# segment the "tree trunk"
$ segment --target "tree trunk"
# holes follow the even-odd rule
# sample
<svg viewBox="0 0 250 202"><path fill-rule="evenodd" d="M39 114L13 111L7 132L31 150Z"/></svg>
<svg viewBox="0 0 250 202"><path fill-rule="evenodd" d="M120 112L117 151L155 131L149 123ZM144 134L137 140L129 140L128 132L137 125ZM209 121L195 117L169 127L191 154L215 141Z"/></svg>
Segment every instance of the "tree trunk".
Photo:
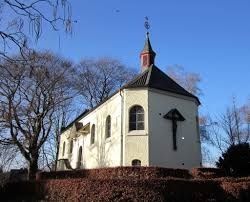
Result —
<svg viewBox="0 0 250 202"><path fill-rule="evenodd" d="M30 162L29 163L29 168L28 179L31 180L35 180L36 176L36 172L38 171L38 156L34 155L36 156L32 157Z"/></svg>

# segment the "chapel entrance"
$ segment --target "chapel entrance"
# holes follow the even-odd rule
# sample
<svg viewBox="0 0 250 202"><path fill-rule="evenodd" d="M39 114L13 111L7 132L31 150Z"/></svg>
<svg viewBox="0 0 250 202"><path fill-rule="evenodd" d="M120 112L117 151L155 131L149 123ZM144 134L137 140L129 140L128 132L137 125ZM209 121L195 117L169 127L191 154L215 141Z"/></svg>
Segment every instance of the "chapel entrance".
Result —
<svg viewBox="0 0 250 202"><path fill-rule="evenodd" d="M82 155L83 157L82 152L82 146L80 146L78 153L77 167L77 169L82 169L83 167L83 161L82 158L83 160Z"/></svg>

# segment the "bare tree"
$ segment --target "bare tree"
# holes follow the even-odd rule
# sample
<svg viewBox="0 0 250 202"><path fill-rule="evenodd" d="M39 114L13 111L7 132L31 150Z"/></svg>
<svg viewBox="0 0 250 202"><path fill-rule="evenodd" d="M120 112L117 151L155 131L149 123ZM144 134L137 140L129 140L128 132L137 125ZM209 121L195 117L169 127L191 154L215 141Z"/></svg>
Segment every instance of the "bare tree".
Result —
<svg viewBox="0 0 250 202"><path fill-rule="evenodd" d="M202 92L200 88L199 87L199 83L201 82L201 78L199 74L191 72L186 72L184 68L182 66L178 65L172 65L167 68L167 74L180 85L186 89L189 92L197 96L202 94Z"/></svg>
<svg viewBox="0 0 250 202"><path fill-rule="evenodd" d="M56 119L57 113L64 104L71 98L70 94L70 90L67 77L70 75L71 63L59 57L47 52L43 53L38 53L34 52L28 56L28 60L23 62L16 62L16 60L6 61L0 65L0 123L1 127L6 129L6 132L0 136L0 143L6 145L15 145L19 151L29 164L29 177L33 178L38 168L38 160L40 155L41 149L48 138L51 132L52 127Z"/></svg>
<svg viewBox="0 0 250 202"><path fill-rule="evenodd" d="M212 155L210 149L210 143L211 139L210 134L208 129L210 129L215 126L216 126L217 123L212 121L210 117L207 115L203 115L199 117L199 126L201 144L202 158L203 165L208 165L209 167L214 163L213 160Z"/></svg>
<svg viewBox="0 0 250 202"><path fill-rule="evenodd" d="M92 108L104 100L116 90L120 87L126 82L130 80L135 76L135 72L131 69L126 67L118 61L114 59L108 58L100 58L102 59L92 60L88 59L82 60L76 69L73 85L76 90L83 99L85 106Z"/></svg>
<svg viewBox="0 0 250 202"><path fill-rule="evenodd" d="M18 152L16 148L17 147L12 146L11 148L9 145L0 145L0 170L7 171L8 171L10 167L11 167L14 162L15 164L16 155L17 157Z"/></svg>
<svg viewBox="0 0 250 202"><path fill-rule="evenodd" d="M13 53L14 50L18 49L23 54L27 46L27 42L32 34L36 41L41 37L43 31L42 27L46 24L50 26L53 30L58 30L59 27L64 26L67 32L71 32L72 27L71 12L71 8L70 4L68 0L6 0L1 0L0 5L0 56L3 56L9 58L9 52Z"/></svg>
<svg viewBox="0 0 250 202"><path fill-rule="evenodd" d="M249 99L247 104L244 105L241 109L242 109L243 117L243 121L246 126L245 129L244 134L245 132L246 138L246 139L250 139L250 99Z"/></svg>
<svg viewBox="0 0 250 202"><path fill-rule="evenodd" d="M42 170L48 170L53 171L51 170L56 170L57 166L57 159L59 150L60 138L62 128L65 128L70 121L73 116L74 118L74 114L76 114L75 110L77 109L71 105L74 105L74 102L68 102L59 109L56 116L55 117L54 123L52 127L51 133L48 137L44 145L42 146L41 151L41 156L39 165Z"/></svg>
<svg viewBox="0 0 250 202"><path fill-rule="evenodd" d="M204 116L203 115L203 120L200 121L200 127L201 141L203 145L207 145L205 146L207 150L208 152L209 150L207 146L209 146L208 145L216 147L220 152L223 152L223 148L226 146L223 143L221 134L221 128L219 127L219 123L215 121L208 115ZM216 120L218 121L217 118Z"/></svg>
<svg viewBox="0 0 250 202"><path fill-rule="evenodd" d="M227 107L227 108L224 113L220 114L216 120L215 124L210 124L210 126L212 126L207 128L207 132L209 136L209 142L222 153L230 146L237 144L249 142L250 138L249 125L249 118L248 120L249 115L248 106L246 105L242 106L238 106L235 99L233 99L231 106ZM212 119L210 117L209 123L213 123Z"/></svg>

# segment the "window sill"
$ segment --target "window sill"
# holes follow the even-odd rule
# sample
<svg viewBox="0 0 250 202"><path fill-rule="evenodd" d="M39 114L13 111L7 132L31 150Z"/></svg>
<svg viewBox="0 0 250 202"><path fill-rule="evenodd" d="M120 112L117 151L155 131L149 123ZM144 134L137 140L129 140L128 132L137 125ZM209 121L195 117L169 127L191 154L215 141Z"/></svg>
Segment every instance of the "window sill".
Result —
<svg viewBox="0 0 250 202"><path fill-rule="evenodd" d="M126 134L129 136L147 136L148 135L145 130L132 130L134 131L130 131Z"/></svg>

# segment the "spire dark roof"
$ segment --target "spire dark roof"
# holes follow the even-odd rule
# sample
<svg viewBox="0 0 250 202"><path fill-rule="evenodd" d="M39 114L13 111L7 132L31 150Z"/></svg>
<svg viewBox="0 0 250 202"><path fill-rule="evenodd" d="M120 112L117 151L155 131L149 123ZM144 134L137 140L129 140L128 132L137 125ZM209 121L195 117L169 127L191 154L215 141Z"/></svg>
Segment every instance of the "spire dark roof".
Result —
<svg viewBox="0 0 250 202"><path fill-rule="evenodd" d="M157 89L186 96L191 97L196 99L199 104L200 104L200 102L198 98L192 94L190 93L178 84L157 67L155 65L151 65L148 69L143 72L130 82L123 87L126 88L132 88L145 87Z"/></svg>
<svg viewBox="0 0 250 202"><path fill-rule="evenodd" d="M147 32L146 40L144 46L144 47L141 53L153 53L155 56L155 53L152 48L149 37L149 32Z"/></svg>

